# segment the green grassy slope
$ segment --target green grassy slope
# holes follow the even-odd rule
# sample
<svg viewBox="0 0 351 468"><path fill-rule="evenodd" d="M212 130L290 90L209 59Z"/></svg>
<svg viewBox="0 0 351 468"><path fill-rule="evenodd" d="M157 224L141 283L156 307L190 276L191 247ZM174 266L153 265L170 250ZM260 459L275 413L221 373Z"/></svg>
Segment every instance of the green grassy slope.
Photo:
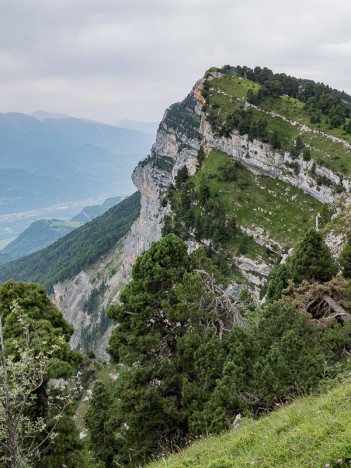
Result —
<svg viewBox="0 0 351 468"><path fill-rule="evenodd" d="M291 247L306 229L314 226L316 214L320 211L322 204L309 195L305 194L302 190L280 180L254 174L244 167L238 167L237 181L226 181L220 180L216 177L220 172L219 168L231 164L232 158L225 153L214 149L204 161L202 170L195 177L195 185L199 184L202 176L206 176L211 192L211 196L215 197L225 208L226 212L235 216L239 225L248 228L260 227L269 238L281 244L285 247Z"/></svg>
<svg viewBox="0 0 351 468"><path fill-rule="evenodd" d="M310 147L312 159L336 172L351 176L351 149L324 136L321 132L343 140L346 144L351 144L351 134L347 134L342 128L331 128L326 117L322 116L321 123L310 123L310 113L304 109L304 103L291 97L284 96L277 98L268 97L252 111L256 119L263 118L268 121L268 131L276 131L280 134L284 148L289 148L298 135L302 136L304 143ZM211 90L207 99L207 111L218 118L221 123L225 121L229 114L240 108L246 100L246 94L249 89L255 90L259 89L259 84L238 77L228 72L221 78L216 78L210 81ZM306 131L306 126L314 131ZM268 115L272 111L275 115Z"/></svg>
<svg viewBox="0 0 351 468"><path fill-rule="evenodd" d="M174 232L184 238L201 241L215 234L199 227L199 218L204 225L223 225L230 220L234 220L239 229L235 229L229 224L225 225L227 234L224 239L217 240L215 245L216 257L215 262L225 276L240 283L246 284L263 279L262 274L258 272L246 262L244 277L235 257L242 255L260 264L272 265L277 259L278 254L292 247L305 231L315 225L315 218L322 208L321 203L298 188L280 180L253 173L238 163L234 163L233 158L220 150L212 150L202 162L201 168L191 177L186 184L170 195L173 212L173 218L169 224L167 219L165 232ZM205 182L209 189L209 203L204 205L201 199L201 186ZM225 219L218 214L211 213L211 204L215 204L225 212ZM191 197L191 202L186 201ZM226 267L224 261L228 262Z"/></svg>
<svg viewBox="0 0 351 468"><path fill-rule="evenodd" d="M0 282L4 282L11 278L17 280L35 282L43 285L50 291L55 283L72 277L80 272L84 268L92 264L102 255L108 252L128 231L131 225L138 215L140 210L140 193L136 193L124 200L101 216L75 230L48 247L40 251L2 266L0 273Z"/></svg>
<svg viewBox="0 0 351 468"><path fill-rule="evenodd" d="M221 468L255 466L276 468L327 467L343 467L350 466L351 460L351 440L350 436L351 414L350 400L351 396L351 381L347 380L318 397L306 397L294 403L256 421L250 420L241 420L239 428L221 436L205 439L195 443L187 449L166 459L151 464L150 468L168 467L173 468Z"/></svg>

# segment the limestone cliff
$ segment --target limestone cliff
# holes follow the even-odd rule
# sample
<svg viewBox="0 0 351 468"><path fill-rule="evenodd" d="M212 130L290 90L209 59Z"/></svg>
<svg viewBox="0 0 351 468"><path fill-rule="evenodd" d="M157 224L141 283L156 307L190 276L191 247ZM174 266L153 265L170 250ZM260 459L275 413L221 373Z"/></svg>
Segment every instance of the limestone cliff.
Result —
<svg viewBox="0 0 351 468"><path fill-rule="evenodd" d="M225 152L255 174L260 174L280 180L299 188L321 202L334 204L342 199L339 209L349 205L351 201L350 194L351 180L312 160L305 160L301 155L293 158L289 152L273 149L271 145L255 139L249 139L247 134L242 135L235 129L227 136L220 136L213 129L209 120L203 90L204 83L222 77L221 73L213 71L197 82L189 95L182 103L176 104L167 109L158 129L156 140L150 155L135 168L132 179L141 195L141 209L139 218L135 221L125 239L107 258L73 278L55 286L55 301L64 312L66 317L75 327L75 334L72 340L72 347L87 347L87 333L99 357L107 358L104 350L107 341L109 326L105 319L106 309L110 303L116 301L121 287L128 281L135 259L154 242L160 239L164 218L170 211L169 205L162 202L169 186L174 182L179 169L186 165L191 176L196 172L197 156L201 144L207 154L214 148ZM243 255L237 255L234 260L240 272L256 293L269 274L271 264L262 258L253 258ZM284 247L268 236L260 225L242 229L258 244L276 253L282 253ZM96 290L103 290L99 298L98 310L93 314L86 311L86 305ZM331 235L327 238L334 249L335 255L339 254L345 235ZM288 121L293 126L298 127L302 134L315 131L298 122ZM106 321L98 340L91 337L102 321ZM288 120L283 116L270 113L270 117ZM251 106L241 98L244 108ZM241 291L236 286L232 285L232 291ZM319 176L326 183L317 182ZM192 247L199 244L189 242ZM331 137L324 134L323 138Z"/></svg>
<svg viewBox="0 0 351 468"><path fill-rule="evenodd" d="M256 139L250 140L247 134L241 135L234 129L229 137L219 136L213 131L205 108L206 100L201 92L205 81L223 77L220 72L211 72L197 82L189 96L195 100L196 104L187 107L187 112L199 117L197 137L189 136L181 121L175 126L168 126L167 114L173 109L167 110L160 126L151 159L146 165L139 165L134 172L133 181L142 194L142 212L140 218L134 225L131 232L127 237L125 249L125 257L131 265L138 255L149 246L151 242L160 238L163 219L169 208L162 206L162 199L168 187L181 167L186 164L191 174L195 173L196 155L201 143L208 154L214 148L225 152L253 172L281 180L299 188L322 203L335 204L342 198L342 204L339 203L339 208L347 206L351 203L350 190L351 180L312 160L304 160L301 153L296 159L287 151L274 150L272 146ZM265 262L258 263L241 255L236 258L240 272L254 285L261 286L271 267ZM351 146L343 140L311 128L296 121L292 121L279 114L265 111L270 116L287 122L298 129L301 134L318 133L325 139L341 144L349 150ZM283 247L265 235L259 225L248 233L254 238L256 242L277 252L282 252ZM330 235L326 238L335 254L339 254L345 236L334 237ZM156 162L163 158L171 158L173 166L171 171L162 170ZM247 102L243 102L245 108L251 106ZM317 182L319 177L327 183Z"/></svg>
<svg viewBox="0 0 351 468"><path fill-rule="evenodd" d="M156 140L151 152L151 156L137 166L134 171L132 177L133 182L141 194L141 211L139 217L132 227L126 239L124 251L124 269L126 277L130 274L132 266L139 255L149 247L151 243L160 239L163 219L169 208L162 206L162 200L169 186L174 180L180 168L186 165L190 174L194 174L196 169L196 159L200 144L200 138L196 131L189 135L184 128L177 128L169 117L178 110L171 107L165 113L158 130ZM199 91L196 85L187 99L197 107L197 103L194 98L194 93ZM190 105L184 104L185 111L189 113L194 112Z"/></svg>

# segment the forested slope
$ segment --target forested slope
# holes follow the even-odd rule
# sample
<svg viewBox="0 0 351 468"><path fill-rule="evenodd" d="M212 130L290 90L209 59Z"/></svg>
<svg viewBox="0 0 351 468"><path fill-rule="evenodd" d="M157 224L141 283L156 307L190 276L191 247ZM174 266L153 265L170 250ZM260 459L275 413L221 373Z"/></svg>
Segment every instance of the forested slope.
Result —
<svg viewBox="0 0 351 468"><path fill-rule="evenodd" d="M131 225L138 215L140 208L140 194L137 192L99 217L77 229L48 247L40 251L18 260L9 263L3 266L0 272L0 281L4 282L9 279L34 282L44 285L50 291L55 283L71 277L78 273L83 268L95 262L100 256L109 251L112 246L127 233Z"/></svg>

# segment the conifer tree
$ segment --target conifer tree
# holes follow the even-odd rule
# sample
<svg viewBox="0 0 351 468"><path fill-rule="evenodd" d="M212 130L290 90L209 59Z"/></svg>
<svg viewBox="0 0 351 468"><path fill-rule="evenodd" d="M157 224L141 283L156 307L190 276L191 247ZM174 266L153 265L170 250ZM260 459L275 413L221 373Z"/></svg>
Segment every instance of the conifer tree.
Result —
<svg viewBox="0 0 351 468"><path fill-rule="evenodd" d="M73 467L82 466L82 447L76 428L69 412L69 407L72 402L68 394L62 388L50 386L50 379L67 378L71 377L81 359L78 353L70 349L69 342L73 329L63 318L62 313L52 304L47 296L44 288L35 284L10 281L0 287L1 352L0 391L0 459L6 467L36 466L49 468L66 464Z"/></svg>
<svg viewBox="0 0 351 468"><path fill-rule="evenodd" d="M267 300L274 301L280 298L283 291L288 285L288 281L291 276L291 274L287 265L288 264L281 264L274 266L268 278L268 284L266 296Z"/></svg>
<svg viewBox="0 0 351 468"><path fill-rule="evenodd" d="M186 165L184 165L178 172L175 178L175 186L178 190L179 189L185 184L189 177L189 173Z"/></svg>
<svg viewBox="0 0 351 468"><path fill-rule="evenodd" d="M314 281L321 282L329 281L332 277L336 275L338 268L332 257L329 249L325 243L322 234L314 229L310 229L306 233L301 242L297 245L289 262L290 264L291 277L296 284L300 284L304 279L310 282Z"/></svg>
<svg viewBox="0 0 351 468"><path fill-rule="evenodd" d="M346 243L343 249L341 257L341 264L343 276L346 278L351 278L351 236L349 235Z"/></svg>
<svg viewBox="0 0 351 468"><path fill-rule="evenodd" d="M138 258L133 269L133 278L121 295L121 305L111 307L109 314L119 324L112 333L109 345L109 354L119 366L119 377L113 385L112 395L118 395L118 399L114 398L111 411L106 408L107 422L103 423L98 413L103 390L100 384L94 391L93 403L87 417L92 449L103 459L113 454L114 461L125 467L129 462L135 466L146 461L151 455L172 447L184 445L190 434L200 433L196 415L204 406L215 384L215 380L220 377L224 349L220 338L231 325L223 324L231 315L220 317L217 302L213 302L212 287L207 290L203 275L194 269L202 270L208 259L198 253L188 254L186 244L171 233L152 246ZM113 431L113 439L104 436L107 426ZM213 357L209 361L208 352ZM106 407L102 404L103 413Z"/></svg>

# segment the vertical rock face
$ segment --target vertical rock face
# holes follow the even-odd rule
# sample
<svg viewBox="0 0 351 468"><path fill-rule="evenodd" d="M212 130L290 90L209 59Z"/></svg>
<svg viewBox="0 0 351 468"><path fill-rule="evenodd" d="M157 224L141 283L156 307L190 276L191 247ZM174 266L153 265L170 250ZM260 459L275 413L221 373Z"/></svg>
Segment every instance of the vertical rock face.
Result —
<svg viewBox="0 0 351 468"><path fill-rule="evenodd" d="M186 165L191 176L196 171L197 155L200 145L208 152L212 149L218 149L238 160L246 167L253 172L282 180L300 188L322 202L329 203L337 201L339 196L335 191L335 185L340 184L350 193L351 183L328 169L310 161L304 161L301 156L292 160L289 153L276 152L269 144L256 140L250 141L247 135L241 135L234 130L229 137L220 137L214 133L204 111L205 100L202 94L202 89L205 79L200 79L183 103L175 104L166 110L158 131L155 143L151 151L151 155L138 165L133 172L132 180L141 194L141 208L140 215L133 225L118 253L114 253L116 271L112 272L108 261L82 272L75 278L55 286L55 303L64 311L65 317L75 326L75 333L72 339L72 347L81 347L87 332L92 333L96 324L102 321L109 303L116 301L120 290L130 277L132 267L137 257L149 247L151 243L160 239L164 217L170 210L162 202L169 186L174 182L179 169ZM241 256L236 259L239 270L256 289L263 284L269 272L270 266L263 263L259 264L251 259ZM106 289L101 296L101 303L93 318L84 309L95 289L101 289L104 285ZM95 346L99 357L106 358L105 348L110 328L106 327ZM257 225L257 229L249 233L260 245L270 244L272 240L266 238ZM329 186L317 185L316 180L311 176L312 164L315 174L326 177L332 182ZM327 241L334 246L335 255L340 252L343 239L330 237ZM206 76L207 80L220 77L221 73L213 73ZM281 247L272 244L273 251ZM293 161L296 169L290 168ZM350 203L347 199L345 204Z"/></svg>
<svg viewBox="0 0 351 468"><path fill-rule="evenodd" d="M162 200L167 189L174 179L180 168L186 165L191 175L195 172L196 158L199 147L199 140L195 131L191 136L185 131L177 131L169 117L176 113L172 107L167 110L158 130L156 141L152 149L151 156L137 166L133 172L132 179L135 185L141 194L141 209L139 218L135 221L125 239L103 259L81 272L75 277L55 285L52 300L62 311L65 317L74 327L74 334L71 340L71 347L86 350L93 350L99 359L108 360L106 350L111 324L106 324L106 311L109 305L117 301L121 290L130 277L132 267L137 257L153 243L161 238L162 222L167 210L162 204ZM86 306L98 290L99 303L94 313L89 313ZM187 99L194 108L196 104L192 93ZM191 115L192 111L184 103L183 110Z"/></svg>
<svg viewBox="0 0 351 468"><path fill-rule="evenodd" d="M107 318L106 313L110 304L116 302L125 280L122 267L124 240L123 238L109 253L74 277L54 285L54 293L51 299L54 303L63 313L66 320L73 325L74 331L70 343L72 348L87 352L93 350L98 359L105 360L109 359L106 349L112 324ZM91 308L88 303L92 302Z"/></svg>
<svg viewBox="0 0 351 468"><path fill-rule="evenodd" d="M154 242L161 238L162 223L164 216L168 213L168 208L162 206L162 200L168 188L175 178L180 168L186 165L190 174L194 174L196 169L196 159L200 144L198 136L190 135L173 127L169 123L169 114L175 111L171 108L166 111L158 131L155 144L152 149L151 156L135 168L132 177L133 182L141 194L141 207L140 216L133 225L126 239L124 253L124 274L129 275L136 258ZM196 102L193 97L196 87L189 96L194 101L192 106L196 107ZM190 114L192 110L186 107L186 111Z"/></svg>
<svg viewBox="0 0 351 468"><path fill-rule="evenodd" d="M302 157L293 160L288 152L282 153L275 150L268 144L257 140L249 141L248 135L241 135L235 130L229 138L215 136L212 131L210 124L202 117L201 129L207 145L208 150L215 148L220 150L230 155L236 160L240 161L243 165L253 172L282 180L302 189L306 193L312 196L323 203L332 203L337 201L339 196L332 187L324 186L318 186L315 180L310 175L313 165L315 170L316 174L326 177L335 184L342 183L348 192L350 189L350 182L346 180L341 180L339 176L335 174L329 169L316 165L313 161L304 161ZM293 162L298 165L298 172L287 165Z"/></svg>

